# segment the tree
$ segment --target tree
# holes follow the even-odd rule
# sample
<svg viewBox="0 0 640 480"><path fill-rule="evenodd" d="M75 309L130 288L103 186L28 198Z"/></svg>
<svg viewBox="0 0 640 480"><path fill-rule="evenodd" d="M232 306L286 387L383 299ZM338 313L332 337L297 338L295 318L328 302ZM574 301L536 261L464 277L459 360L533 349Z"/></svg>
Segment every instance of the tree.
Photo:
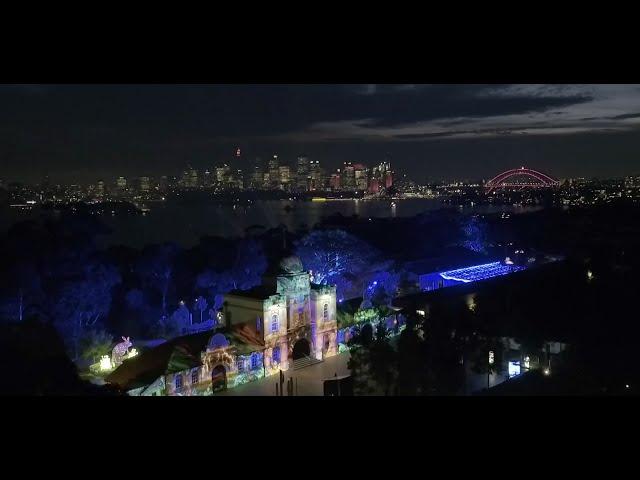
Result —
<svg viewBox="0 0 640 480"><path fill-rule="evenodd" d="M191 313L185 305L182 302L179 307L167 318L162 323L162 333L167 338L172 338L183 334L186 329L190 324Z"/></svg>
<svg viewBox="0 0 640 480"><path fill-rule="evenodd" d="M365 283L366 287L363 294L363 299L369 300L371 304L379 306L388 305L396 297L400 281L400 274L387 269L381 269L371 274Z"/></svg>
<svg viewBox="0 0 640 480"><path fill-rule="evenodd" d="M159 293L161 300L161 304L163 319L167 314L167 299L173 278L175 262L180 250L176 245L168 243L166 244L153 246L146 249L136 267L136 270L139 274L144 285L149 288Z"/></svg>
<svg viewBox="0 0 640 480"><path fill-rule="evenodd" d="M367 395L373 393L374 390L371 384L371 380L369 348L360 344L350 344L350 357L347 365L353 380L353 387L354 395Z"/></svg>
<svg viewBox="0 0 640 480"><path fill-rule="evenodd" d="M472 251L480 253L486 253L487 233L486 234L487 227L486 223L480 219L477 215L474 215L463 219L461 224L462 238L460 245Z"/></svg>
<svg viewBox="0 0 640 480"><path fill-rule="evenodd" d="M371 376L377 387L377 391L384 392L385 397L390 395L394 382L396 370L396 352L389 343L388 336L388 332L384 321L380 320L377 325L375 338L371 344L369 351L371 370Z"/></svg>
<svg viewBox="0 0 640 480"><path fill-rule="evenodd" d="M406 327L399 336L397 350L397 355L398 375L396 389L396 394L401 395L417 395L421 393L424 380L424 368L422 362L422 356L423 338L421 338L421 324L419 319L412 315L408 315L406 319Z"/></svg>
<svg viewBox="0 0 640 480"><path fill-rule="evenodd" d="M231 273L234 289L247 290L257 285L261 284L262 276L267 268L267 260L260 244L253 239L244 239L238 243L235 258Z"/></svg>
<svg viewBox="0 0 640 480"><path fill-rule="evenodd" d="M113 336L103 329L90 329L82 339L81 344L82 358L89 360L95 363L104 355L110 355L113 344Z"/></svg>
<svg viewBox="0 0 640 480"><path fill-rule="evenodd" d="M109 311L112 299L111 294L112 288L120 282L120 277L116 269L108 265L95 263L85 266L83 278L66 282L60 287L53 301L53 308L55 323L64 340L71 352L72 360L76 361L79 357L81 341L88 335L91 330L97 327Z"/></svg>
<svg viewBox="0 0 640 480"><path fill-rule="evenodd" d="M360 239L341 230L315 230L296 242L295 254L299 257L306 268L312 271L314 284L335 284L340 295L345 290L350 282L350 276L356 277L363 272L367 271L378 255L376 250Z"/></svg>
<svg viewBox="0 0 640 480"><path fill-rule="evenodd" d="M207 300L202 296L200 296L195 300L194 305L194 309L199 311L200 313L200 323L204 322L203 321L203 312L207 311L208 305Z"/></svg>
<svg viewBox="0 0 640 480"><path fill-rule="evenodd" d="M224 270L209 266L196 277L196 290L205 291L207 296L212 299L213 308L218 309L222 306L222 296L230 291L235 289L246 290L261 284L263 275L267 267L267 259L261 246L256 240L249 238L241 241L237 244L231 267Z"/></svg>

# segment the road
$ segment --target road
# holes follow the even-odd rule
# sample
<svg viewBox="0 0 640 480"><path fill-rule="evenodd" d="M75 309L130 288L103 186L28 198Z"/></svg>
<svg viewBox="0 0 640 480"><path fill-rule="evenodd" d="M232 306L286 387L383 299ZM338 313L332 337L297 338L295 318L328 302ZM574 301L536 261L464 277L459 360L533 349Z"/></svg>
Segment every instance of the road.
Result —
<svg viewBox="0 0 640 480"><path fill-rule="evenodd" d="M323 380L331 378L337 373L338 376L350 375L347 366L349 355L348 351L326 359L322 362L297 370L290 369L284 373L285 379L285 396L286 394L286 383L292 376L294 380L294 393L297 380L297 396L323 396ZM221 392L215 395L240 396L275 396L276 390L275 384L279 382L277 374Z"/></svg>

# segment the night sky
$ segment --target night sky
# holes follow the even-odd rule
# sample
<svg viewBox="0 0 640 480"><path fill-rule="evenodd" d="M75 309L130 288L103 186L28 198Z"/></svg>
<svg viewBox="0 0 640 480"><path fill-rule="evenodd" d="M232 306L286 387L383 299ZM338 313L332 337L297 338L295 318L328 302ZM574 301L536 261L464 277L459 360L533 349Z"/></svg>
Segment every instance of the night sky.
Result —
<svg viewBox="0 0 640 480"><path fill-rule="evenodd" d="M0 85L0 179L36 182L48 174L54 182L93 182L98 179L113 180L116 176L177 175L188 165L206 169L232 159L237 146L243 151L237 167L252 168L256 157L266 159L276 152L282 160L292 162L302 153L320 161L323 167L333 169L346 160L374 165L389 156L395 169L421 182L428 179L489 178L502 170L523 165L542 170L559 178L574 176L607 177L640 174L640 85L377 85Z"/></svg>

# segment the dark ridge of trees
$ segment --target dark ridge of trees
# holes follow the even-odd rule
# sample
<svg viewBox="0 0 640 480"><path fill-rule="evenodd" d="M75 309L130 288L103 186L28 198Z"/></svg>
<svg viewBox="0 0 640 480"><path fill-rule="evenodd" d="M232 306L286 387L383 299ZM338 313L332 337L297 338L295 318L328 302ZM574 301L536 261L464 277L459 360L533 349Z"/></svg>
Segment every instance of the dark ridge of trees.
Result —
<svg viewBox="0 0 640 480"><path fill-rule="evenodd" d="M75 365L66 354L65 347L56 330L52 325L30 319L18 324L0 324L0 374L3 380L0 390L3 395L102 395L113 396L121 393L108 386L101 387L80 379Z"/></svg>
<svg viewBox="0 0 640 480"><path fill-rule="evenodd" d="M490 252L504 253L508 243L530 250L564 253L568 257L564 265L540 268L477 286L476 309L473 313L443 293L442 308L435 307L428 320L415 319L416 326L398 337L394 355L387 357L382 343L372 350L379 336L374 335L365 347L371 351L360 360L375 365L386 365L377 359L386 358L398 367L390 386L385 368L366 369L379 391L403 394L454 393L459 385L459 361L482 363L489 340L496 335L513 336L531 350L538 349L542 340L557 338L572 343L571 362L584 376L612 387L624 379L639 377L633 352L640 328L635 320L640 266L640 219L636 208L622 206L569 210L553 209L505 218L498 216L467 216L449 211L432 212L412 218L374 219L331 217L310 232L252 227L242 239L204 237L196 247L185 249L175 245L151 245L139 250L116 246L100 252L96 247L96 237L109 232L95 216L78 213L18 223L0 238L0 319L19 324L32 317L58 330L69 356L80 363L95 361L100 352L110 349L110 339L130 336L134 339L177 335L191 312L195 323L213 317L223 294L235 288L246 289L258 284L268 265L285 253L299 252L307 269L333 275L331 281L376 305L388 303L399 287L401 274L393 260L430 256L451 245L484 246ZM317 253L347 261L346 267L316 258ZM456 287L456 293L468 287Z"/></svg>

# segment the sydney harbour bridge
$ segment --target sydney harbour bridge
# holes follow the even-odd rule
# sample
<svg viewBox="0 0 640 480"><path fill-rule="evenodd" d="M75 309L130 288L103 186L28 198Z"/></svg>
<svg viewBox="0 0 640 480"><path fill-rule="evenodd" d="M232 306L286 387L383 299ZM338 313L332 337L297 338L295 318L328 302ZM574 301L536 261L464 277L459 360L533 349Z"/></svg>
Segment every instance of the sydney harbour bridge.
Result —
<svg viewBox="0 0 640 480"><path fill-rule="evenodd" d="M520 189L531 188L535 189L542 188L550 188L559 186L560 182L546 174L523 166L519 168L506 171L501 173L485 183L484 187L487 193L497 189Z"/></svg>

